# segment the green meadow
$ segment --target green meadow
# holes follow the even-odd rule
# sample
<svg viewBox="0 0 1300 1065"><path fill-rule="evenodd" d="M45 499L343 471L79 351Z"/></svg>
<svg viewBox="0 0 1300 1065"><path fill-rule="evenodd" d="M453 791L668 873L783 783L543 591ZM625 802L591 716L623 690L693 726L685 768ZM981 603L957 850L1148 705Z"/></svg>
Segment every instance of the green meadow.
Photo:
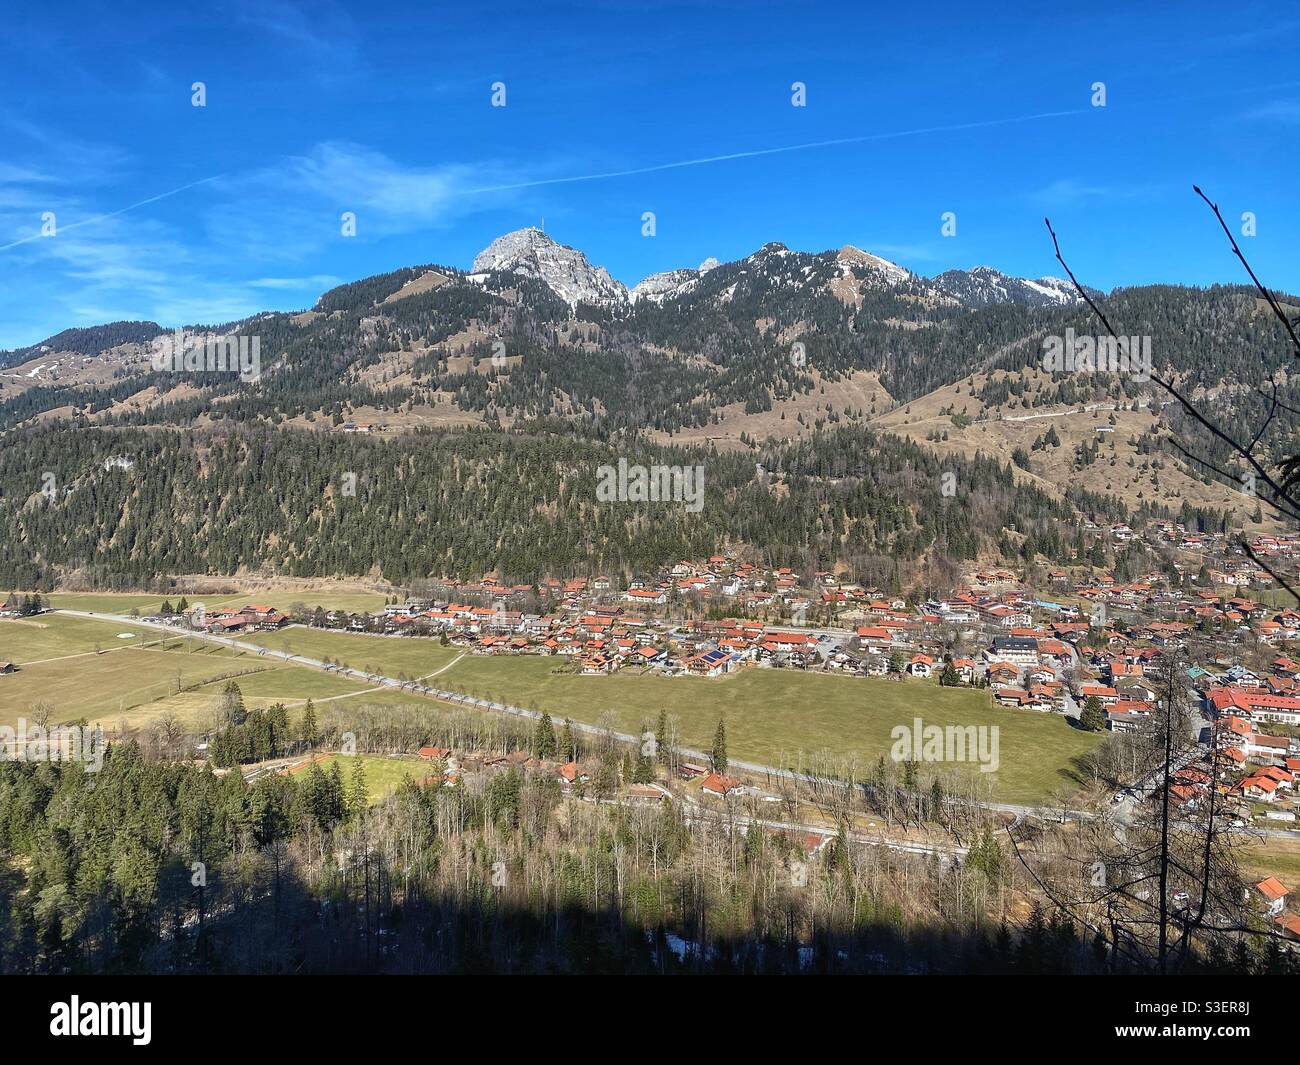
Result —
<svg viewBox="0 0 1300 1065"><path fill-rule="evenodd" d="M245 642L394 676L429 677L435 686L538 710L591 725L608 721L621 731L634 733L664 710L678 719L683 745L707 750L719 719L726 722L729 752L734 759L795 769L849 756L863 766L890 752L893 727L913 724L998 726L999 770L988 774L994 798L1009 802L1042 802L1077 787L1074 764L1102 738L1076 730L1061 716L998 708L984 691L942 688L930 681L848 677L752 668L721 678L666 678L627 671L607 676L582 676L565 670L564 658L536 656L477 656L425 639L379 637L296 627L242 638ZM120 721L139 727L168 712L190 725L203 722L227 676L235 673L247 706L341 699L390 703L427 702L415 693L371 692L371 683L241 650L166 635L128 624L54 614L0 622L0 659L19 663L18 673L0 676L0 724L27 715L38 700L52 705L55 722L86 718L113 727Z"/></svg>

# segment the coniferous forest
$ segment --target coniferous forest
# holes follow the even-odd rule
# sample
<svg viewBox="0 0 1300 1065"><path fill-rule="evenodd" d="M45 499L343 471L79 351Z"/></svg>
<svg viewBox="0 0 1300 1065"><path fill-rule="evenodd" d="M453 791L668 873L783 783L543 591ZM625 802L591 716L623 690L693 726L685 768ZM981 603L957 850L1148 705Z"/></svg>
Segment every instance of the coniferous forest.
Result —
<svg viewBox="0 0 1300 1065"><path fill-rule="evenodd" d="M555 576L648 572L680 558L702 558L730 546L753 546L774 564L824 568L839 560L865 568L884 556L904 562L931 552L959 562L1000 550L1014 557L1070 558L1077 545L1062 525L1074 511L1032 486L1015 483L1010 466L990 457L942 460L917 445L852 427L746 454L667 448L636 440L618 443L556 433L424 432L389 440L253 427L220 427L201 432L125 429L90 432L47 426L12 433L0 455L0 584L49 590L57 574L73 570L104 587L144 587L168 573L228 574L243 568L297 576L379 574L396 583L424 577L479 578L490 570L519 583ZM681 504L596 503L598 469L622 458L633 463L704 467L703 509L696 514ZM1019 532L1014 544L999 535L1010 525ZM944 495L945 474L953 474L954 495Z"/></svg>
<svg viewBox="0 0 1300 1065"><path fill-rule="evenodd" d="M821 860L809 862L800 834L738 830L728 814L716 811L686 828L680 808L609 806L562 802L558 783L509 771L468 788L439 788L408 779L387 802L367 808L365 777L344 758L290 777L268 775L250 785L240 776L167 760L148 741L114 745L98 774L70 765L0 762L0 972L11 974L89 973L921 973L1060 974L1116 971L1114 959L1064 917L1038 909L1013 925L1007 908L1022 876L985 828L971 837L969 857L960 865L832 840ZM1275 949L1193 958L1194 971L1246 974L1290 972L1290 960ZM942 816L925 803L912 812L919 822ZM579 753L608 762L619 754L596 747ZM880 789L895 769L881 765L873 787ZM527 736L497 735L498 742L528 744Z"/></svg>

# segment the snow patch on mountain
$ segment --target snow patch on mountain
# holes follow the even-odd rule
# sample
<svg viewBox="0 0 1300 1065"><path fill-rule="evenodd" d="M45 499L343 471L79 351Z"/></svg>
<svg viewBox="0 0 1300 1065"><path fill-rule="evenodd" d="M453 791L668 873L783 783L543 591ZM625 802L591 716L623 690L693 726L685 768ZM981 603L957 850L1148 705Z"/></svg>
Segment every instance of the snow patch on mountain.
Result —
<svg viewBox="0 0 1300 1065"><path fill-rule="evenodd" d="M1047 276L1036 280L1022 279L1023 283L1031 289L1040 293L1051 302L1066 305L1079 302L1080 298L1074 285L1068 280Z"/></svg>
<svg viewBox="0 0 1300 1065"><path fill-rule="evenodd" d="M555 242L540 229L530 227L511 232L499 237L475 257L470 274L498 271L514 273L540 280L572 307L581 302L620 305L628 302L628 291L624 285L613 279L603 267L593 267L581 251Z"/></svg>
<svg viewBox="0 0 1300 1065"><path fill-rule="evenodd" d="M635 285L629 292L629 298L634 303L644 299L658 304L667 298L675 298L683 294L693 286L700 276L698 271L686 268L651 274Z"/></svg>
<svg viewBox="0 0 1300 1065"><path fill-rule="evenodd" d="M640 300L648 300L655 303L660 303L667 299L675 299L688 293L703 275L721 265L716 258L709 257L704 260L697 269L683 268L651 274L636 285L629 292L629 298L634 303Z"/></svg>
<svg viewBox="0 0 1300 1065"><path fill-rule="evenodd" d="M841 277L851 273L862 281L869 277L890 286L907 282L913 277L910 271L890 261L850 245L846 245L835 255Z"/></svg>
<svg viewBox="0 0 1300 1065"><path fill-rule="evenodd" d="M1079 302L1080 298L1070 283L1059 278L1045 277L1034 281L1008 276L988 266L978 266L968 271L950 270L932 279L936 288L966 305L980 307L1007 304L1034 306L1064 306Z"/></svg>

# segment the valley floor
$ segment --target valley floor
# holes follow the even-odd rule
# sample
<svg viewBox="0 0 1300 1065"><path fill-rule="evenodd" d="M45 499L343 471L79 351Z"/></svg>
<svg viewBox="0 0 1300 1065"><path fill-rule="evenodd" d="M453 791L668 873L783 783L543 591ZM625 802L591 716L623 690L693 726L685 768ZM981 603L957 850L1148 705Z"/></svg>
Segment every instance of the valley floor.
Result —
<svg viewBox="0 0 1300 1065"><path fill-rule="evenodd" d="M729 752L734 759L794 770L848 769L863 777L878 758L890 756L892 728L914 723L997 727L999 770L979 776L991 799L1011 803L1046 803L1079 790L1078 762L1102 737L1080 731L1059 715L999 708L982 691L942 688L930 681L835 676L753 667L729 676L711 678L638 675L630 669L608 676L584 676L565 671L563 657L469 655L430 639L371 636L293 627L239 639L241 643L320 662L326 659L387 678L421 679L442 689L551 714L558 724L563 718L635 734L654 723L661 708L679 721L682 746L707 750L719 718L726 721ZM141 728L171 712L187 727L202 728L223 685L233 677L250 708L281 701L294 707L309 698L361 704L424 703L431 697L206 640L170 635L123 618L99 619L57 613L0 622L0 658L15 662L19 671L0 677L0 725L32 718L35 705L46 702L54 724L86 718L112 732L122 725ZM77 607L121 605L81 597Z"/></svg>

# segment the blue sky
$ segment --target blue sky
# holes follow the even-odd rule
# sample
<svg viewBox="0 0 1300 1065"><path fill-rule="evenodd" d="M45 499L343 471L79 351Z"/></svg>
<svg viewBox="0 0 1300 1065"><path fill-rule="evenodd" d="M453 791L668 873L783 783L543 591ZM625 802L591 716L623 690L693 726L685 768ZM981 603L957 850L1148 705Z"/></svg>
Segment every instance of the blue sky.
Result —
<svg viewBox="0 0 1300 1065"><path fill-rule="evenodd" d="M463 267L497 234L545 219L546 230L630 285L652 271L744 256L771 239L805 251L856 244L926 275L985 263L1024 277L1059 273L1041 218L1050 214L1080 279L1101 288L1158 281L1197 284L1245 280L1191 184L1204 186L1234 225L1252 210L1259 233L1242 244L1266 284L1300 293L1300 18L1275 5L1028 5L755 3L431 4L258 1L196 5L67 3L10 5L0 56L0 349L34 342L65 327L141 317L169 326L227 321L259 310L306 308L331 284L428 261ZM341 235L341 212L356 212L357 236ZM492 82L505 83L507 106L491 107ZM55 212L56 235L39 237L43 212ZM1107 107L1090 106L1095 81L1106 83ZM941 236L941 215L956 213L957 236ZM206 83L206 107L191 106L193 82ZM806 107L791 106L793 82L806 84ZM641 236L644 211L656 213L656 236Z"/></svg>

